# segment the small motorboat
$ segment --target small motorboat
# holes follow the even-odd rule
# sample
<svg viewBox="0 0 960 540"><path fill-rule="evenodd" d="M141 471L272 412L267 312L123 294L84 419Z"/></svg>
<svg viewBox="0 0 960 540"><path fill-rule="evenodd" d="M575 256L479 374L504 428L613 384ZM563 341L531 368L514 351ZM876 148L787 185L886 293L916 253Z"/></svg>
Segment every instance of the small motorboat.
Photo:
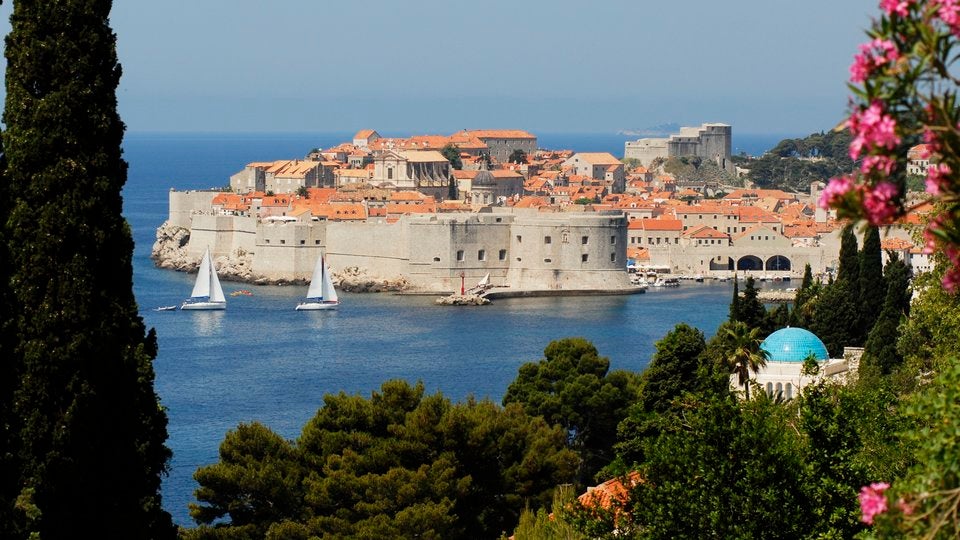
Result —
<svg viewBox="0 0 960 540"><path fill-rule="evenodd" d="M154 310L156 311L173 311L177 310L178 305L169 305L171 306L165 306L158 307Z"/></svg>

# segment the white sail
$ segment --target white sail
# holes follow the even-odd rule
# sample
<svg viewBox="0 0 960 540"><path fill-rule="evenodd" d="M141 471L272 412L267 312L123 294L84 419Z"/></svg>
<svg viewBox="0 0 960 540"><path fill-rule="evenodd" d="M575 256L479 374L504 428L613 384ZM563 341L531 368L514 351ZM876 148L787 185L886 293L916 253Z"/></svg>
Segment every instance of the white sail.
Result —
<svg viewBox="0 0 960 540"><path fill-rule="evenodd" d="M209 297L211 293L211 281L210 277L211 263L209 252L209 248L207 248L199 266L197 278L191 296L192 298ZM219 288L219 281L216 286ZM222 290L221 295L222 298Z"/></svg>
<svg viewBox="0 0 960 540"><path fill-rule="evenodd" d="M329 302L338 302L338 294L333 284L331 274L329 269L321 259L321 266L323 267L322 284L322 292L323 300Z"/></svg>
<svg viewBox="0 0 960 540"><path fill-rule="evenodd" d="M490 275L491 274L487 273L482 280L478 283L477 287L487 287L490 283Z"/></svg>
<svg viewBox="0 0 960 540"><path fill-rule="evenodd" d="M181 304L181 309L188 310L223 310L226 306L224 294L210 256L209 248L207 248L199 266L196 281L190 298Z"/></svg>
<svg viewBox="0 0 960 540"><path fill-rule="evenodd" d="M323 289L324 262L322 257L320 257L315 266L311 280L306 297L309 299L319 298L326 299Z"/></svg>
<svg viewBox="0 0 960 540"><path fill-rule="evenodd" d="M210 280L209 278L210 286L210 302L225 302L225 297L215 268L211 260L210 265Z"/></svg>

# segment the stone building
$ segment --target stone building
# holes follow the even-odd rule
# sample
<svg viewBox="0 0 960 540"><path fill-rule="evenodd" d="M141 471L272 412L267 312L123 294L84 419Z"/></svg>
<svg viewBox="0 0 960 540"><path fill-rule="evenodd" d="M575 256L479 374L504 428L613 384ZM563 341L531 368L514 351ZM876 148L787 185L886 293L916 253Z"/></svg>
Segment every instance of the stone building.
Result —
<svg viewBox="0 0 960 540"><path fill-rule="evenodd" d="M533 156L537 150L537 137L523 130L467 130L451 137L470 136L484 142L489 149L489 156L501 163L506 163L513 152L520 149L528 156Z"/></svg>
<svg viewBox="0 0 960 540"><path fill-rule="evenodd" d="M431 195L439 199L446 197L452 177L450 163L443 155L436 151L428 151L408 150L404 151L386 150L378 153L374 158L374 170L371 182L375 185L402 190L417 190L427 195Z"/></svg>
<svg viewBox="0 0 960 540"><path fill-rule="evenodd" d="M589 177L596 180L602 181L611 193L623 193L625 189L625 181L624 166L622 162L611 154L604 152L591 153L581 152L575 154L563 162L563 167L572 167L576 174Z"/></svg>
<svg viewBox="0 0 960 540"><path fill-rule="evenodd" d="M735 174L735 167L731 160L732 136L732 127L726 124L716 123L706 123L698 127L682 127L679 134L672 135L668 138L647 138L625 142L624 159L636 159L647 166L656 158L668 159L672 157L693 156L712 161L720 168L732 174Z"/></svg>
<svg viewBox="0 0 960 540"><path fill-rule="evenodd" d="M797 398L805 386L823 379L834 379L842 381L856 377L862 348L845 348L843 358L830 359L824 343L813 333L805 329L794 327L787 327L773 332L761 343L760 348L767 353L767 364L751 380L771 397L779 396L785 399ZM816 373L809 372L805 373L803 369L804 361L810 357L818 363ZM731 376L731 387L739 387L736 376Z"/></svg>

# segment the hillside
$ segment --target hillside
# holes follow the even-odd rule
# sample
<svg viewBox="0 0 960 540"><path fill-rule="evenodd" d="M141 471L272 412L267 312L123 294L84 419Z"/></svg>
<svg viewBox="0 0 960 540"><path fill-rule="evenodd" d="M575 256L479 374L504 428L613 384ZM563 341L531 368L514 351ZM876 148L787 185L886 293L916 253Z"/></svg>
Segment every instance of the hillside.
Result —
<svg viewBox="0 0 960 540"><path fill-rule="evenodd" d="M736 158L738 166L749 169L748 179L761 188L771 188L798 191L806 191L813 180L827 181L832 177L850 172L855 166L847 154L851 136L846 130L815 133L804 138L783 140L762 156L757 158Z"/></svg>

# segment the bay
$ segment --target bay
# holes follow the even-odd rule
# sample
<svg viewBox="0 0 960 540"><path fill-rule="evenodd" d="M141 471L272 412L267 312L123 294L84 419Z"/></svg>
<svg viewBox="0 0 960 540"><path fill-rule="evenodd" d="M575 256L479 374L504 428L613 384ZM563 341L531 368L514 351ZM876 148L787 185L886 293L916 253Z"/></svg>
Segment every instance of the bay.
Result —
<svg viewBox="0 0 960 540"><path fill-rule="evenodd" d="M423 382L428 393L439 391L457 402L471 395L499 402L521 363L538 360L549 341L572 336L588 338L611 363L611 368L642 372L654 351L654 343L678 323L685 322L702 330L709 337L726 317L733 284L685 282L679 289L656 289L634 296L508 299L481 307L444 307L433 305L434 297L343 293L339 310L328 312L295 312L294 307L305 291L299 287L254 286L223 282L225 293L248 288L254 295L229 297L226 312L155 311L156 307L177 304L191 291L194 276L156 268L149 256L157 228L167 217L167 191L222 186L248 162L301 157L314 147L326 147L351 139L351 133L237 134L168 134L130 133L124 141L124 155L130 166L124 194L124 211L134 234L134 289L146 326L157 330L159 350L155 363L156 389L169 414L168 445L173 452L169 476L163 482L163 504L179 525L192 526L187 507L197 486L191 476L198 467L218 461L218 446L226 433L240 423L261 422L286 438L293 439L322 404L324 394L342 392L368 395L390 378ZM622 154L624 136L556 134L540 136L541 146ZM780 138L772 136L762 146L772 147Z"/></svg>

